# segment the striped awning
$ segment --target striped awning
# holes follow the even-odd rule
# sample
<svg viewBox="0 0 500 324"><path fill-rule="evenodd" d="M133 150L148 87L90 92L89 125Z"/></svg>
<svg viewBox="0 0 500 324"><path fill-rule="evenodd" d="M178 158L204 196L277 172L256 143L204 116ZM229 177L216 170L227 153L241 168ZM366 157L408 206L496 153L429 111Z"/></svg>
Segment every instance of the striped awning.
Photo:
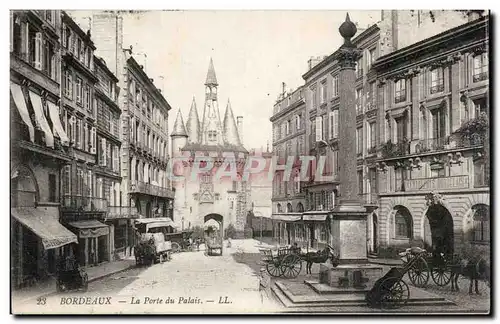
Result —
<svg viewBox="0 0 500 324"><path fill-rule="evenodd" d="M51 212L43 208L19 208L11 208L11 215L18 221L38 236L42 241L43 246L47 250L57 248L77 241L77 236L58 222L57 215L52 215Z"/></svg>
<svg viewBox="0 0 500 324"><path fill-rule="evenodd" d="M35 141L34 127L31 121L27 106L21 86L15 83L11 82L10 86L12 97L19 113L21 118L24 123L28 128L31 142Z"/></svg>
<svg viewBox="0 0 500 324"><path fill-rule="evenodd" d="M302 219L304 221L325 221L328 215L328 212L309 212L303 214Z"/></svg>
<svg viewBox="0 0 500 324"><path fill-rule="evenodd" d="M69 145L69 139L61 123L61 121L59 115L59 109L55 104L50 101L47 101L47 103L49 111L50 118L52 122L54 131L54 133L58 135L61 140L62 145L66 146Z"/></svg>
<svg viewBox="0 0 500 324"><path fill-rule="evenodd" d="M298 221L300 220L302 215L299 213L288 213L284 214L273 214L272 217L273 220L285 221L292 222Z"/></svg>
<svg viewBox="0 0 500 324"><path fill-rule="evenodd" d="M41 128L45 135L45 142L47 147L54 148L54 139L49 125L45 116L44 110L42 102L40 95L37 94L30 90L29 95L31 100L32 106L34 110L36 119L38 124Z"/></svg>

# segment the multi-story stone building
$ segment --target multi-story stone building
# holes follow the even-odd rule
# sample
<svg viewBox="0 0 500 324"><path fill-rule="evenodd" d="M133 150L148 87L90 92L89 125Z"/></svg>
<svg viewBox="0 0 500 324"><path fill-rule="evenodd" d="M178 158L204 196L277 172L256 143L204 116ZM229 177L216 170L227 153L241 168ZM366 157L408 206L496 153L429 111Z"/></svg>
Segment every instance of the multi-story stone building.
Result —
<svg viewBox="0 0 500 324"><path fill-rule="evenodd" d="M489 17L479 18L381 57L374 64L380 91L377 99L380 147L377 159L380 199L379 243L383 246L407 244L411 239L423 239L427 245L445 252L456 252L466 242L489 244L490 234L489 201L489 149L488 145L489 87L489 67L488 58L489 36Z"/></svg>
<svg viewBox="0 0 500 324"><path fill-rule="evenodd" d="M66 164L61 172L61 221L69 228L78 235L78 253L77 257L81 266L93 265L112 260L113 248L110 244L110 227L104 223L108 209L109 195L102 195L102 187L98 187L97 181L98 155L104 156L103 147L97 147L97 102L100 101L94 92L96 84L99 80L96 73L94 62L94 52L96 48L91 38L90 32L82 30L66 12L62 12L61 39L62 72L61 79L61 111L63 126L70 139L70 153L72 158L71 162Z"/></svg>
<svg viewBox="0 0 500 324"><path fill-rule="evenodd" d="M243 170L248 154L241 141L242 118L236 123L229 99L227 104L223 122L220 117L218 94L218 84L212 60L210 60L205 86L206 92L203 113L201 123L198 116L195 100L193 99L186 126L179 110L171 135L172 141L172 157L185 157L184 166L178 171L184 178L173 182L175 192L174 221L183 229L193 226L203 226L210 221L222 232L231 224L235 227L238 236L242 236L246 222L250 191L249 182L242 179ZM193 162L197 164L196 168L204 169L208 165L204 163L200 164L204 157L211 157L214 163L211 168L202 174L192 175L193 169ZM237 178L227 176L219 178L215 177L221 165L224 168L232 168L237 173Z"/></svg>
<svg viewBox="0 0 500 324"><path fill-rule="evenodd" d="M60 224L59 204L61 200L60 179L61 166L71 161L68 135L61 121L59 106L60 101L61 59L58 49L60 45L61 15L59 10L10 11L10 30L10 92L11 158L10 162L11 210L11 262L12 284L14 288L33 284L55 273L59 259L67 253L71 244L77 242L77 236Z"/></svg>
<svg viewBox="0 0 500 324"><path fill-rule="evenodd" d="M277 170L273 178L273 188L272 197L273 213L272 217L274 224L275 235L279 243L289 244L293 241L305 243L305 234L304 224L296 222L302 218L302 214L305 210L305 194L300 179L301 163L300 156L305 155L306 141L305 120L306 114L305 110L304 89L300 86L297 90L281 93L274 107L272 116L270 119L273 125L273 154L278 160L278 164L285 165L289 157L293 159L292 170L290 174L290 178L285 178L286 170Z"/></svg>
<svg viewBox="0 0 500 324"><path fill-rule="evenodd" d="M381 137L385 114L379 104L381 83L377 81L378 70L373 67L378 58L411 45L423 43L428 38L477 18L479 13L473 11L429 10L382 10L381 21L363 30L353 39L353 43L362 51L356 66L356 99L357 120L356 139L359 187L360 198L371 210L368 221L368 250L375 253L380 243L387 240L380 237L382 232L381 214L385 212L380 203L379 194L381 182L381 174L377 169ZM303 88L306 105L305 113L306 145L306 153L316 157L316 163L321 156L327 156L322 175L334 177L332 181L319 181L314 178L317 164L310 165L309 182L302 184L306 195L306 211L302 217L302 223L307 218L310 227L305 233L309 246L318 247L327 242L330 236L328 222L329 211L333 209L339 184L338 179L338 144L337 139L339 132L338 109L339 67L336 60L338 51L328 56L313 58L309 61L309 69L303 76L305 83ZM279 237L286 237L287 233L281 233ZM398 94L403 91L398 87Z"/></svg>
<svg viewBox="0 0 500 324"><path fill-rule="evenodd" d="M123 43L123 20L119 13L113 12L94 13L90 19L91 23L93 38L98 46L98 53L106 62L110 71L116 74L119 88L118 106L121 110L121 125L119 132L121 139L120 169L122 180L120 190L120 215L126 215L133 219L137 212L140 217L173 217L172 208L173 193L166 172L169 157L168 134L168 113L171 107L151 78L147 74L143 66L139 65L133 56L132 48L125 49ZM133 233L129 226L127 235L123 233L122 237L128 237L126 245L130 246L133 242ZM125 230L125 223L123 218L121 224Z"/></svg>

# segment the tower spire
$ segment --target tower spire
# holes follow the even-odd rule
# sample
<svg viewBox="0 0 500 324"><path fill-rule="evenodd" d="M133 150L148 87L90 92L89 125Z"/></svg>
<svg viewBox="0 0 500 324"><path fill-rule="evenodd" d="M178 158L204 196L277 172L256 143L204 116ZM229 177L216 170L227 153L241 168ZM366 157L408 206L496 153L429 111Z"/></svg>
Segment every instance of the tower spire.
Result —
<svg viewBox="0 0 500 324"><path fill-rule="evenodd" d="M182 115L179 108L171 135L172 136L182 136L186 137L189 135L187 135L183 120Z"/></svg>
<svg viewBox="0 0 500 324"><path fill-rule="evenodd" d="M223 138L225 143L237 146L241 146L241 144L236 123L234 117L234 116L229 99L228 100L223 125Z"/></svg>
<svg viewBox="0 0 500 324"><path fill-rule="evenodd" d="M189 139L188 137L188 142L191 143L199 143L200 139L200 127L199 118L196 105L195 97L193 95L193 98L186 125L187 132Z"/></svg>
<svg viewBox="0 0 500 324"><path fill-rule="evenodd" d="M210 58L209 68L208 69L207 76L205 84L206 86L213 85L217 86L218 85L214 67L212 58Z"/></svg>

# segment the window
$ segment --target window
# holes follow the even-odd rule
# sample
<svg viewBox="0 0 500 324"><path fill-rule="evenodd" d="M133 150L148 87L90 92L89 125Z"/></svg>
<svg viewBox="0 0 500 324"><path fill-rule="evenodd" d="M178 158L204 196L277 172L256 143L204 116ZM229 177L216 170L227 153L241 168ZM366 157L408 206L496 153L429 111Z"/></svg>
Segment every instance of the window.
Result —
<svg viewBox="0 0 500 324"><path fill-rule="evenodd" d="M90 88L88 84L86 84L85 87L85 98L84 102L85 104L85 108L90 111L91 109L91 95Z"/></svg>
<svg viewBox="0 0 500 324"><path fill-rule="evenodd" d="M81 133L81 127L82 121L79 119L77 119L76 122L76 131L75 129L76 137L76 146L77 148L81 148L82 144Z"/></svg>
<svg viewBox="0 0 500 324"><path fill-rule="evenodd" d="M394 83L394 85L395 93L394 91L395 97L395 103L405 102L406 100L406 80L404 79L400 79Z"/></svg>
<svg viewBox="0 0 500 324"><path fill-rule="evenodd" d="M474 107L475 113L476 118L480 116L482 114L488 114L487 103L487 101L485 97L484 97L477 99L473 100Z"/></svg>
<svg viewBox="0 0 500 324"><path fill-rule="evenodd" d="M473 82L477 82L485 80L488 78L488 57L487 53L480 53L482 54L478 54L473 57Z"/></svg>
<svg viewBox="0 0 500 324"><path fill-rule="evenodd" d="M319 238L321 242L326 242L327 240L327 229L325 224L321 224L320 227L320 238Z"/></svg>
<svg viewBox="0 0 500 324"><path fill-rule="evenodd" d="M11 29L12 27L12 41L11 39L12 45L12 50L15 54L20 55L22 55L22 40L23 42L22 33L21 20L18 14L17 13L13 13L12 18L11 25L12 23Z"/></svg>
<svg viewBox="0 0 500 324"><path fill-rule="evenodd" d="M358 188L358 194L361 195L362 195L364 191L363 190L363 172L362 170L358 170L357 172Z"/></svg>
<svg viewBox="0 0 500 324"><path fill-rule="evenodd" d="M66 48L70 49L72 44L72 34L71 29L67 26L64 25L63 28L63 44Z"/></svg>
<svg viewBox="0 0 500 324"><path fill-rule="evenodd" d="M334 98L338 96L339 88L339 79L338 75L334 75L336 76L332 76L332 98Z"/></svg>
<svg viewBox="0 0 500 324"><path fill-rule="evenodd" d="M42 70L43 60L43 42L42 33L33 28L28 28L29 50L29 61L32 66L39 70Z"/></svg>
<svg viewBox="0 0 500 324"><path fill-rule="evenodd" d="M445 138L445 116L443 108L437 108L439 109L435 109L431 110L432 120L432 130L433 138L434 140L443 139Z"/></svg>
<svg viewBox="0 0 500 324"><path fill-rule="evenodd" d="M76 100L77 104L82 104L83 94L82 79L78 77L77 76L76 83Z"/></svg>
<svg viewBox="0 0 500 324"><path fill-rule="evenodd" d="M316 117L315 122L315 126L316 131L315 134L315 138L316 142L323 140L323 118L321 115L320 117Z"/></svg>
<svg viewBox="0 0 500 324"><path fill-rule="evenodd" d="M404 212L399 210L396 212L395 219L395 236L398 238L411 238L412 236L412 223L410 219L412 217L408 215Z"/></svg>
<svg viewBox="0 0 500 324"><path fill-rule="evenodd" d="M403 116L395 119L396 125L396 138L398 143L402 143L406 141L407 127L406 118Z"/></svg>
<svg viewBox="0 0 500 324"><path fill-rule="evenodd" d="M106 149L106 165L108 168L112 168L113 167L112 162L112 158L111 143L107 142Z"/></svg>
<svg viewBox="0 0 500 324"><path fill-rule="evenodd" d="M332 134L333 138L338 138L338 133L339 129L338 124L339 126L339 110L334 110L332 113Z"/></svg>
<svg viewBox="0 0 500 324"><path fill-rule="evenodd" d="M71 71L67 70L65 70L65 87L64 92L66 97L70 99L73 99L73 82L72 84L73 79L72 76Z"/></svg>
<svg viewBox="0 0 500 324"><path fill-rule="evenodd" d="M56 202L57 196L56 191L57 193L56 182L56 175L52 174L49 174L48 177L49 196L49 202Z"/></svg>
<svg viewBox="0 0 500 324"><path fill-rule="evenodd" d="M373 48L369 50L368 51L367 69L369 70L377 58L376 55L376 48Z"/></svg>
<svg viewBox="0 0 500 324"><path fill-rule="evenodd" d="M356 89L355 93L355 97L356 107L357 114L361 114L363 113L362 104L362 89Z"/></svg>
<svg viewBox="0 0 500 324"><path fill-rule="evenodd" d="M432 94L439 93L444 91L444 72L442 67L438 67L433 69L430 71L430 94Z"/></svg>
<svg viewBox="0 0 500 324"><path fill-rule="evenodd" d="M64 195L70 195L71 193L70 183L71 175L71 167L68 165L67 165L63 167L62 172L62 179L61 183L63 187L61 191Z"/></svg>
<svg viewBox="0 0 500 324"><path fill-rule="evenodd" d="M316 108L317 106L317 91L316 87L312 88L311 89L311 109Z"/></svg>
<svg viewBox="0 0 500 324"><path fill-rule="evenodd" d="M357 154L360 155L363 153L363 149L362 142L363 144L362 137L362 128L357 128L356 131L356 140Z"/></svg>
<svg viewBox="0 0 500 324"><path fill-rule="evenodd" d="M86 193L88 197L92 197L93 195L93 185L92 176L92 172L91 170L87 170L87 182L86 180L87 186L87 193Z"/></svg>
<svg viewBox="0 0 500 324"><path fill-rule="evenodd" d="M296 129L299 130L301 129L301 115L299 114L300 115L296 115Z"/></svg>
<svg viewBox="0 0 500 324"><path fill-rule="evenodd" d="M356 77L359 78L363 76L363 62L362 58L359 58L357 61L355 69Z"/></svg>
<svg viewBox="0 0 500 324"><path fill-rule="evenodd" d="M490 242L490 215L489 206L481 204L473 207L474 232L473 233L473 241L478 242Z"/></svg>
<svg viewBox="0 0 500 324"><path fill-rule="evenodd" d="M285 124L285 134L288 135L290 134L290 124L291 124L290 120L287 120Z"/></svg>
<svg viewBox="0 0 500 324"><path fill-rule="evenodd" d="M369 84L369 89L367 92L366 97L367 95L366 102L367 100L366 106L367 104L367 110L375 109L376 107L376 97L377 91L376 84L377 83L373 82Z"/></svg>
<svg viewBox="0 0 500 324"><path fill-rule="evenodd" d="M45 42L44 40L43 51L43 72L51 78L56 80L56 61L55 50L54 46L50 41L46 40Z"/></svg>
<svg viewBox="0 0 500 324"><path fill-rule="evenodd" d="M375 153L374 148L375 150L376 144L376 123L374 122L369 123L368 141L367 141L369 146L368 149L369 152L367 153Z"/></svg>
<svg viewBox="0 0 500 324"><path fill-rule="evenodd" d="M76 44L75 52L74 54L77 59L80 59L81 50L82 46L82 42L80 38L78 38Z"/></svg>
<svg viewBox="0 0 500 324"><path fill-rule="evenodd" d="M208 141L211 142L215 142L217 139L217 132L215 130L212 130L208 131Z"/></svg>
<svg viewBox="0 0 500 324"><path fill-rule="evenodd" d="M327 99L327 89L326 80L321 83L320 94L321 100L321 104L325 103Z"/></svg>

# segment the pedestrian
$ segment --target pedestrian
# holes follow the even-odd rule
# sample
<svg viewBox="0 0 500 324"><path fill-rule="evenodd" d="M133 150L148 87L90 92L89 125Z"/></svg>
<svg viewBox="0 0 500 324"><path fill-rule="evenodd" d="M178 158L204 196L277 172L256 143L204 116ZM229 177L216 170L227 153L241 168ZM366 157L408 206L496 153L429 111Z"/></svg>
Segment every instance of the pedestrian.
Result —
<svg viewBox="0 0 500 324"><path fill-rule="evenodd" d="M267 290L270 286L271 281L270 277L265 268L260 268L260 272L259 289L261 299L261 303L264 303L264 299L269 297L268 294Z"/></svg>

